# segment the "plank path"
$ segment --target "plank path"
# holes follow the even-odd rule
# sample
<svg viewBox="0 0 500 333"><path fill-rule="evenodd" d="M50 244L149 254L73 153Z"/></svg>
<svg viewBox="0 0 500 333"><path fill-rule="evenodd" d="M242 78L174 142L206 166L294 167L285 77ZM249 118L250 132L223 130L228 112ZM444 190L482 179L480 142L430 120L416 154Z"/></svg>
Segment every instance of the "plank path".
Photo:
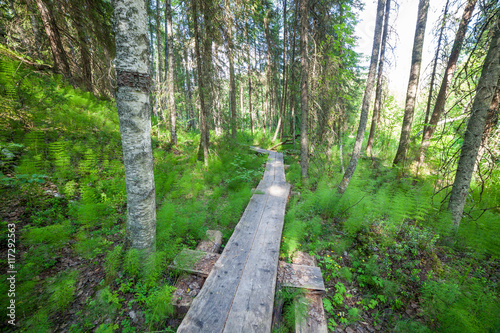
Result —
<svg viewBox="0 0 500 333"><path fill-rule="evenodd" d="M256 151L269 154L264 175L219 259L215 264L200 292L193 302L177 332L271 332L271 327L280 243L286 205L291 187L285 180L283 157L281 153L255 148Z"/></svg>

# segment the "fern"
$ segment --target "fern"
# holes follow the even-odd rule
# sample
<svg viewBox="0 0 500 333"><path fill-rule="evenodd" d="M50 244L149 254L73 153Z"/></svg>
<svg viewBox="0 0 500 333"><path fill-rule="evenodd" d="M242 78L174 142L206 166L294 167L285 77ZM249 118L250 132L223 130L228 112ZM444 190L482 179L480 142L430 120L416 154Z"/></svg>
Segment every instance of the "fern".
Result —
<svg viewBox="0 0 500 333"><path fill-rule="evenodd" d="M50 144L49 147L50 154L54 161L54 164L58 170L59 171L65 171L70 165L70 158L69 154L67 150L67 143L63 141L57 141Z"/></svg>
<svg viewBox="0 0 500 333"><path fill-rule="evenodd" d="M87 175L95 173L98 163L97 155L95 153L91 148L88 148L85 153L83 158L80 164L79 168L82 175Z"/></svg>

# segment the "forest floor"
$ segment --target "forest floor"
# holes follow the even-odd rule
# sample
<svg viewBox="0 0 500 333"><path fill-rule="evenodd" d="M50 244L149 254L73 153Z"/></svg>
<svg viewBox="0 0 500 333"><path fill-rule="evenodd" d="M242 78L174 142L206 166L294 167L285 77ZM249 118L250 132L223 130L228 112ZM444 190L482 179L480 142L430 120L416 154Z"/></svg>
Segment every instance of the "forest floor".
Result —
<svg viewBox="0 0 500 333"><path fill-rule="evenodd" d="M173 332L180 322L171 305L175 283L180 273L167 268L183 248L193 249L209 229L221 230L227 243L262 174L266 158L248 150L249 145L272 147L271 139L262 133L239 132L237 143L225 137L211 138L211 158L206 168L197 158L199 134L179 130L179 144L171 147L165 125L153 117L152 135L157 209L157 251L146 258L137 251L124 249L126 195L117 112L113 101L103 100L65 85L59 76L38 75L32 68L1 56L0 83L13 89L0 92L0 211L2 229L7 230L15 223L15 297L0 297L0 331L42 332ZM290 261L296 251L307 252L318 260L328 290L323 301L331 332L498 332L500 324L500 220L498 211L480 209L494 206L500 195L500 188L493 182L483 187L482 198L474 198L478 208L455 229L442 205L446 193L435 191L438 176L432 172L418 177L384 165L391 158L361 159L347 192L341 197L335 193L341 176L340 151L335 145L327 155L318 146L311 160L309 182L301 181L298 146L283 145L278 148L285 155L286 179L300 195L291 197L287 208L280 253L281 260ZM297 290L283 290L284 320L277 332L292 332L295 326L293 301ZM10 231L0 233L0 265L7 268ZM15 299L15 328L6 321L10 299ZM10 284L1 283L0 295L9 295ZM344 153L353 145L349 138ZM1 278L5 282L8 276L5 269ZM375 145L375 151L389 150Z"/></svg>

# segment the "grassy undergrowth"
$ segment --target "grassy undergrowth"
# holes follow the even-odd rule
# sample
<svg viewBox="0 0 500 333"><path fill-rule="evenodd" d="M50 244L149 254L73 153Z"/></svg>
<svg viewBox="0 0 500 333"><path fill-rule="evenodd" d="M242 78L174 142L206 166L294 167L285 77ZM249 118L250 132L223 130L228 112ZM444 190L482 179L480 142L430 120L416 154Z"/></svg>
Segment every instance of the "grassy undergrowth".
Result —
<svg viewBox="0 0 500 333"><path fill-rule="evenodd" d="M164 125L153 119L153 140L157 211L157 251L143 259L136 250L124 250L126 196L117 113L113 101L99 100L90 94L67 87L59 77L36 73L30 68L2 56L0 60L0 105L1 109L0 132L1 159L0 170L0 207L2 229L15 224L16 246L16 329L2 321L2 331L45 332L59 331L72 332L141 332L174 327L176 323L170 303L177 275L168 270L168 265L183 247L193 248L204 236L207 229L220 229L227 241L251 195L251 189L261 177L265 158L249 151L248 146L254 139L248 134L240 133L237 143L228 143L224 137L212 140L211 157L207 169L196 158L200 134L179 131L179 145L170 148ZM7 267L7 232L1 232L1 266ZM2 318L6 318L10 298L2 297L0 303ZM0 293L7 296L9 285L1 283ZM6 282L5 273L0 278Z"/></svg>
<svg viewBox="0 0 500 333"><path fill-rule="evenodd" d="M281 249L282 259L289 260L295 251L305 251L317 257L328 290L323 302L330 330L363 327L385 332L498 332L500 325L500 220L498 212L478 210L476 215L464 218L459 228L454 228L447 211L440 205L445 197L444 191L436 194L433 185L435 180L430 176L424 178L400 177L398 170L387 167L378 159L361 159L347 191L341 198L335 190L341 178L337 157L334 167L312 160L308 187L301 184L298 158L295 147L283 147L286 163L292 165L287 171L287 179L300 189L302 195L291 198L286 216ZM482 206L491 207L491 198L498 198L499 188L493 185L484 187Z"/></svg>

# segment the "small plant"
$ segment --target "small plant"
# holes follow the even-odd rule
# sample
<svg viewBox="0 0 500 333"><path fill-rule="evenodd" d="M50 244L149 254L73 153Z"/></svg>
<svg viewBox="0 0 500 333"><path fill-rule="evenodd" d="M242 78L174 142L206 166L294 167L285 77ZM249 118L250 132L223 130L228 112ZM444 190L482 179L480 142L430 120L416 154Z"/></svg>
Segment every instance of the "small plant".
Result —
<svg viewBox="0 0 500 333"><path fill-rule="evenodd" d="M49 288L49 290L52 290L52 294L49 299L49 307L54 311L61 311L68 307L73 300L74 295L75 291L75 286L78 275L78 271L74 271L69 273L64 274L53 283Z"/></svg>
<svg viewBox="0 0 500 333"><path fill-rule="evenodd" d="M126 274L131 277L136 279L140 277L141 269L141 253L138 249L132 248L126 252L124 260L123 268Z"/></svg>
<svg viewBox="0 0 500 333"><path fill-rule="evenodd" d="M168 285L164 285L151 294L146 300L146 304L148 311L146 314L146 322L150 324L155 324L165 320L167 317L173 313L172 299L172 295L175 290L175 287Z"/></svg>

